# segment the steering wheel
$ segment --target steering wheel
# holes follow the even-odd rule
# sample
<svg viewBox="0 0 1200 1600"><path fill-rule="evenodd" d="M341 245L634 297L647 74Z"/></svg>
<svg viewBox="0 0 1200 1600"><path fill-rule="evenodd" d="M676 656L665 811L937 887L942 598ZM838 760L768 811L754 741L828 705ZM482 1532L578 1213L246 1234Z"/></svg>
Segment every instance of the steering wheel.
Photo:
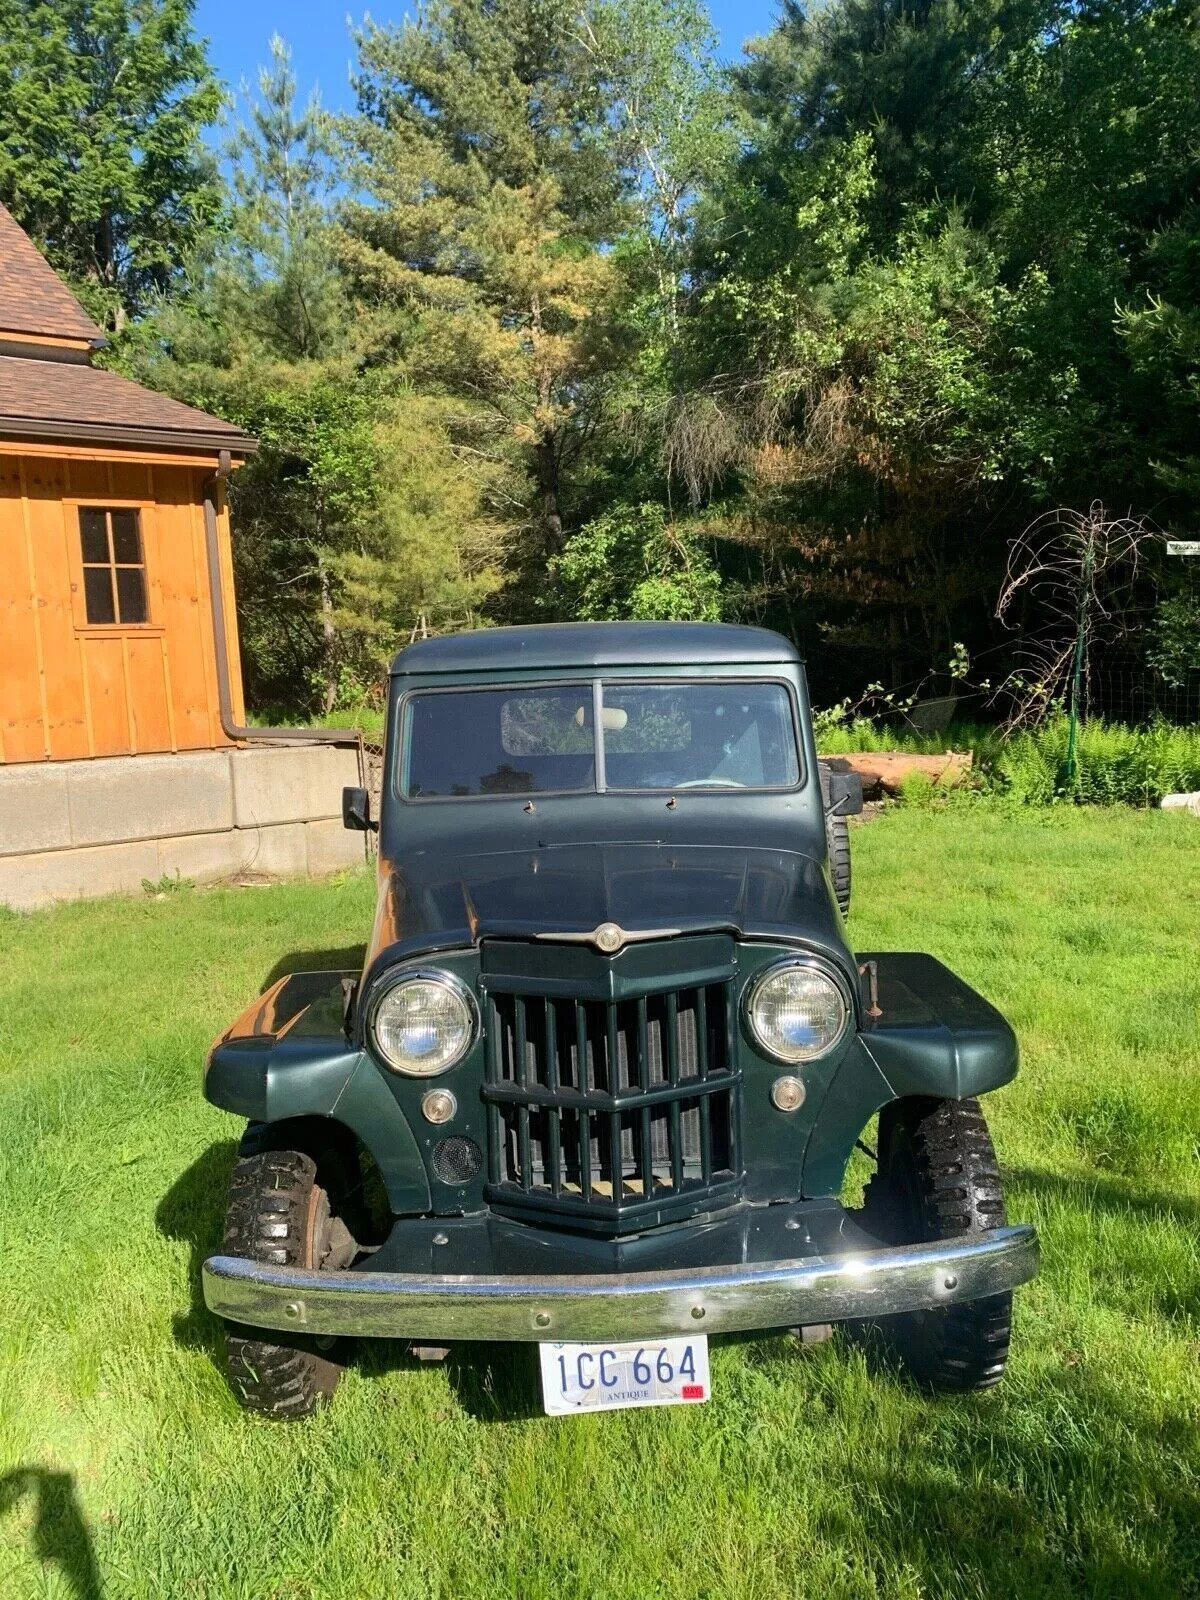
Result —
<svg viewBox="0 0 1200 1600"><path fill-rule="evenodd" d="M741 789L747 787L742 781L726 778L711 777L689 780L673 786L678 789L691 789L703 787L715 787Z"/></svg>

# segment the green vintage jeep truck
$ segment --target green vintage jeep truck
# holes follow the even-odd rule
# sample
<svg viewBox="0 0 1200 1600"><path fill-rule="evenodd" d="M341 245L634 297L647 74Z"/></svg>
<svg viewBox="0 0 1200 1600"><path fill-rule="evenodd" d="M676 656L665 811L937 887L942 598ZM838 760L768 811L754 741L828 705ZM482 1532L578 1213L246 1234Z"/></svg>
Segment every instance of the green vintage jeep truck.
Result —
<svg viewBox="0 0 1200 1600"><path fill-rule="evenodd" d="M873 1324L925 1384L963 1390L995 1384L1007 1361L1012 1291L1038 1269L1034 1229L1007 1225L1000 1176L977 1097L1014 1077L1017 1041L994 1007L929 955L851 952L839 906L850 893L845 812L861 807L861 789L817 764L805 675L791 644L767 630L704 624L585 624L496 630L433 639L404 649L392 666L379 837L378 906L362 972L296 972L265 992L211 1049L205 1095L249 1122L232 1180L224 1245L203 1267L206 1304L226 1320L229 1377L242 1404L278 1417L303 1416L334 1387L350 1336L400 1338L431 1359L459 1341L537 1341L548 1411L702 1400L708 1395L707 1335L738 1330ZM877 1165L860 1210L839 1202L846 1162L877 1111ZM365 791L345 791L346 825L372 828Z"/></svg>

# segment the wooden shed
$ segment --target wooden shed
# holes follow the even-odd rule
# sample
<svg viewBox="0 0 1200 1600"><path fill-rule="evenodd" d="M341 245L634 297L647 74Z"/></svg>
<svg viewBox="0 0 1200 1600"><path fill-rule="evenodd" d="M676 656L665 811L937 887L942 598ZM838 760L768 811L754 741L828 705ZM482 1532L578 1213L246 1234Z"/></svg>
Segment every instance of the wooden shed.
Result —
<svg viewBox="0 0 1200 1600"><path fill-rule="evenodd" d="M217 657L205 540L204 502L225 451L230 465L239 463L255 442L241 430L91 364L103 336L7 211L0 205L0 685L0 763L216 748L225 743L218 702ZM225 643L235 721L244 721L234 609L228 516L221 496L217 506Z"/></svg>
<svg viewBox="0 0 1200 1600"><path fill-rule="evenodd" d="M0 903L28 909L59 899L179 881L317 873L362 864L364 843L341 827L341 786L361 782L363 750L336 747L332 733L245 728L225 478L255 445L244 431L93 365L102 334L6 210L0 205Z"/></svg>

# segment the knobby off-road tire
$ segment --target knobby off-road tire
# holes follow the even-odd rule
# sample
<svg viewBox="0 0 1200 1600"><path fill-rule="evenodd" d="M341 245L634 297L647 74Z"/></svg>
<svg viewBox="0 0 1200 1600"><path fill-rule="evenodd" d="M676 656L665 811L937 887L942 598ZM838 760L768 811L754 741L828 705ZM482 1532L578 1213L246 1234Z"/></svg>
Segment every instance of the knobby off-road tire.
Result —
<svg viewBox="0 0 1200 1600"><path fill-rule="evenodd" d="M270 1129L252 1124L243 1137L232 1176L222 1252L268 1264L308 1268L346 1265L354 1253L353 1242L344 1225L331 1215L329 1193L318 1181L318 1164L307 1152L272 1148ZM314 1341L301 1337L275 1342L281 1336L227 1322L225 1340L227 1372L235 1396L244 1408L278 1419L302 1419L330 1398L341 1376L338 1344L320 1349Z"/></svg>
<svg viewBox="0 0 1200 1600"><path fill-rule="evenodd" d="M1006 1217L1002 1183L992 1142L977 1099L959 1101L914 1097L891 1103L880 1113L877 1174L868 1183L864 1199L869 1229L890 1243L901 1244L943 1240L1004 1225ZM920 1383L938 1390L961 1391L985 1389L998 1383L1004 1371L1010 1343L1012 1294L1008 1292L978 1300L901 1314L877 1323L885 1339Z"/></svg>
<svg viewBox="0 0 1200 1600"><path fill-rule="evenodd" d="M846 815L831 813L830 771L825 763L818 763L819 769L828 853L833 884L838 904L844 916L848 915L851 900L852 876L849 824Z"/></svg>

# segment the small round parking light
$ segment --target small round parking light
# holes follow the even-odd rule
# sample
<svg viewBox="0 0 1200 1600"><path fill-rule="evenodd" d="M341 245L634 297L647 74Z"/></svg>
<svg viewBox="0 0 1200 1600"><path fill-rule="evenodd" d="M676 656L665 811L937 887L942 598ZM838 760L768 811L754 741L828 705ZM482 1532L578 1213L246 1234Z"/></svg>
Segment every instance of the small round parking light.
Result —
<svg viewBox="0 0 1200 1600"><path fill-rule="evenodd" d="M446 1089L435 1089L427 1092L423 1097L421 1103L422 1112L427 1121L436 1125L444 1124L452 1119L457 1112L457 1101L453 1093Z"/></svg>
<svg viewBox="0 0 1200 1600"><path fill-rule="evenodd" d="M772 1085L770 1095L772 1103L778 1111L789 1113L798 1110L804 1103L806 1090L801 1079L788 1075L777 1078Z"/></svg>

